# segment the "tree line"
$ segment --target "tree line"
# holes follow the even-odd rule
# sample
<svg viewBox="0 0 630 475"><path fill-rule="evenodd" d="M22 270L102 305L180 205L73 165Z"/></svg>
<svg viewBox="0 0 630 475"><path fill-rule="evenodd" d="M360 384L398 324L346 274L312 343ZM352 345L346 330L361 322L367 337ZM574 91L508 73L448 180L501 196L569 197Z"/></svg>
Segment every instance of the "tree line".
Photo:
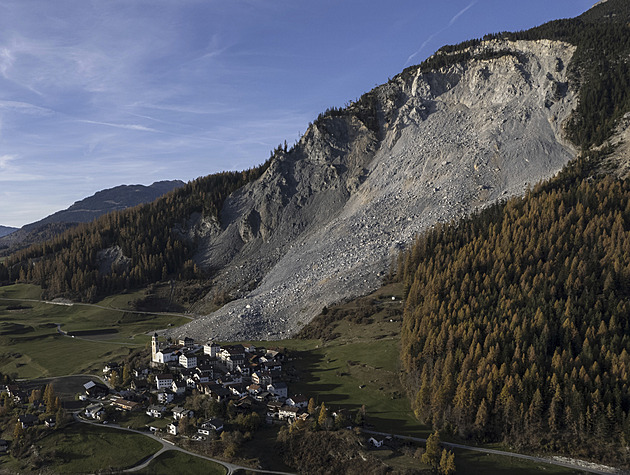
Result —
<svg viewBox="0 0 630 475"><path fill-rule="evenodd" d="M90 223L80 225L48 241L28 247L13 254L0 264L0 282L9 283L18 281L40 285L47 297L64 295L79 300L92 301L101 296L171 278L186 279L202 277L202 273L192 261L195 244L175 231L178 226L185 227L186 223L194 213L217 218L225 200L231 193L261 176L270 164L271 158L264 165L240 172L225 172L211 175L194 180L183 187L172 191L152 203L107 214ZM108 267L103 265L104 257L98 252L110 248L118 248L124 257L122 261Z"/></svg>

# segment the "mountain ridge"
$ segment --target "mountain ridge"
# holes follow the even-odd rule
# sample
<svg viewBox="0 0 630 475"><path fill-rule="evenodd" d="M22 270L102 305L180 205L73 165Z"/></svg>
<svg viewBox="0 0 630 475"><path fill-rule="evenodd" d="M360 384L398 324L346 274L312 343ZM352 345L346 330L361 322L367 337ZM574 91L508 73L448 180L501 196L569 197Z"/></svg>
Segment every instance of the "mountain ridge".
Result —
<svg viewBox="0 0 630 475"><path fill-rule="evenodd" d="M4 226L0 225L0 237L6 236L7 235L13 232L18 230L19 228L12 227L8 226Z"/></svg>
<svg viewBox="0 0 630 475"><path fill-rule="evenodd" d="M209 315L217 306L231 300L224 308L184 328L200 337L243 338L282 338L298 330L327 303L362 294L378 286L391 258L420 232L433 224L459 218L495 201L522 194L528 186L552 176L581 150L606 143L630 107L630 88L625 82L628 68L624 60L630 50L630 35L624 21L630 10L622 0L610 0L575 19L554 21L524 32L492 34L454 46L445 46L421 65L413 66L341 109L333 108L320 115L292 148L279 146L263 166L242 173L211 175L134 212L119 212L78 232L66 233L62 239L15 254L0 267L2 281L29 281L42 285L46 294L91 300L96 296L169 279L195 279L183 299L195 302L190 310L197 315ZM118 249L125 268L104 270L95 255ZM197 300L202 288L211 288L204 299Z"/></svg>
<svg viewBox="0 0 630 475"><path fill-rule="evenodd" d="M79 223L89 222L106 213L124 209L152 201L172 190L184 186L184 182L180 180L163 180L147 185L122 185L98 191L92 195L77 201L67 208L56 212L38 221L27 224L8 235L0 237L0 249L8 247L8 253L35 243L47 240L75 226Z"/></svg>

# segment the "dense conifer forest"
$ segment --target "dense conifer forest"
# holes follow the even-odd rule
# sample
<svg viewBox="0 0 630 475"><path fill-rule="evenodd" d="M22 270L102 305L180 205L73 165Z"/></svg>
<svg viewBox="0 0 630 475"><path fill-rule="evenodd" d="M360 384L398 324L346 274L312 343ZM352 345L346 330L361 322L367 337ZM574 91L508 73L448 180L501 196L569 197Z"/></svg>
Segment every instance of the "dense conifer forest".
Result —
<svg viewBox="0 0 630 475"><path fill-rule="evenodd" d="M80 225L49 241L29 247L14 254L0 265L0 282L28 282L41 285L48 297L64 295L77 299L91 301L100 295L114 293L124 289L135 288L170 278L189 279L203 277L191 259L195 245L173 231L176 225L183 224L195 213L218 217L224 201L231 193L259 177L268 167L271 159L261 166L241 172L224 172L197 179L151 203L105 215L91 223ZM118 246L127 260L104 270L99 263L99 251Z"/></svg>
<svg viewBox="0 0 630 475"><path fill-rule="evenodd" d="M622 450L630 439L630 181L605 177L598 179L584 178L591 166L586 158L569 167L559 177L530 191L525 197L498 204L456 224L438 226L417 239L413 246L398 259L398 273L408 294L402 333L402 361L409 378L415 413L422 420L465 437L488 441L503 440L516 444L588 455L603 454L623 460L628 456Z"/></svg>
<svg viewBox="0 0 630 475"><path fill-rule="evenodd" d="M399 257L398 274L408 295L402 334L402 358L417 418L464 437L487 441L503 440L513 444L629 463L625 449L630 439L630 300L630 181L597 174L600 161L610 150L586 152L609 138L621 117L630 110L630 71L626 60L630 54L630 3L610 0L575 19L554 21L526 32L493 34L485 39L499 37L514 39L560 39L578 46L569 68L572 87L580 87L579 106L565 129L572 141L583 149L582 157L565 169L558 177L531 190L526 196L495 205L461 222L436 227L418 238L411 248ZM478 42L444 48L432 61L439 65Z"/></svg>

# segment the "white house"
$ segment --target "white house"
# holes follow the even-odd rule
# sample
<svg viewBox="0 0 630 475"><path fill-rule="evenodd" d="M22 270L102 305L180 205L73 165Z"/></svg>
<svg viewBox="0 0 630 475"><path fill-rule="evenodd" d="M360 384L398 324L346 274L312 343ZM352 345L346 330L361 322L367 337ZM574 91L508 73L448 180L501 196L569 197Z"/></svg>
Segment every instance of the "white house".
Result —
<svg viewBox="0 0 630 475"><path fill-rule="evenodd" d="M159 403L163 404L167 404L173 401L174 397L175 396L173 392L169 390L159 390L157 393L157 399Z"/></svg>
<svg viewBox="0 0 630 475"><path fill-rule="evenodd" d="M221 351L221 346L214 342L209 342L204 345L204 354L208 355L212 357L216 357L219 352Z"/></svg>
<svg viewBox="0 0 630 475"><path fill-rule="evenodd" d="M308 407L308 399L303 395L296 395L286 400L285 403L290 406L293 406L305 409Z"/></svg>
<svg viewBox="0 0 630 475"><path fill-rule="evenodd" d="M165 406L154 405L150 405L147 409L146 414L151 417L157 418L161 418L163 414L166 410Z"/></svg>
<svg viewBox="0 0 630 475"><path fill-rule="evenodd" d="M103 405L101 404L93 404L86 407L85 412L86 417L93 419L98 419L104 414Z"/></svg>
<svg viewBox="0 0 630 475"><path fill-rule="evenodd" d="M268 391L278 398L284 398L286 399L288 395L288 389L286 383L282 382L278 382L267 385L267 389Z"/></svg>
<svg viewBox="0 0 630 475"><path fill-rule="evenodd" d="M188 410L178 406L174 408L173 408L172 412L174 420L179 420L183 418L184 417L189 417L187 418L193 417L194 413L192 410Z"/></svg>
<svg viewBox="0 0 630 475"><path fill-rule="evenodd" d="M213 377L214 373L213 369L211 367L206 369L195 368L193 375L192 375L195 380L199 383L205 383L210 382L210 381Z"/></svg>
<svg viewBox="0 0 630 475"><path fill-rule="evenodd" d="M179 364L184 367L184 368L189 369L193 368L197 366L197 356L192 353L188 352L183 352L179 357Z"/></svg>
<svg viewBox="0 0 630 475"><path fill-rule="evenodd" d="M251 378L252 382L256 384L258 384L265 387L270 384L271 384L272 380L271 374L268 372L263 372L257 371L253 373L252 372Z"/></svg>
<svg viewBox="0 0 630 475"><path fill-rule="evenodd" d="M159 374L161 375L157 375L155 379L157 388L158 390L160 389L169 388L172 386L173 380L173 376L170 374Z"/></svg>
<svg viewBox="0 0 630 475"><path fill-rule="evenodd" d="M179 430L179 422L177 421L175 421L173 422L167 426L167 430L169 434L176 435L178 434Z"/></svg>
<svg viewBox="0 0 630 475"><path fill-rule="evenodd" d="M179 338L178 343L179 345L186 348L191 349L194 347L194 339L193 339L189 337Z"/></svg>
<svg viewBox="0 0 630 475"><path fill-rule="evenodd" d="M224 425L222 419L218 418L214 418L216 419L211 419L202 423L198 430L198 434L209 435L212 431L217 432L222 431Z"/></svg>
<svg viewBox="0 0 630 475"><path fill-rule="evenodd" d="M299 410L297 407L284 405L279 409L278 414L279 419L284 420L294 420L297 418Z"/></svg>

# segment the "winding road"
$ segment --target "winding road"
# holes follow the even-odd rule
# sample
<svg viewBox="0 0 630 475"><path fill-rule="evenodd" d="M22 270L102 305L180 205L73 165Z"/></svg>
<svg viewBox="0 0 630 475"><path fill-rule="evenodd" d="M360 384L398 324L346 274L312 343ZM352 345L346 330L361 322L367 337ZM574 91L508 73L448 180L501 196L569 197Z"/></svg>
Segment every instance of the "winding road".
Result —
<svg viewBox="0 0 630 475"><path fill-rule="evenodd" d="M181 452L191 456L201 458L221 465L227 469L227 475L231 475L237 471L240 470L264 474L289 475L296 475L292 473L256 469L249 467L241 466L206 456L200 455L177 446L170 442L154 434L129 428L122 427L116 424L103 425L103 424L86 420L79 417L77 412L73 412L73 418L78 422L97 426L101 428L105 427L134 433L149 437L157 441L162 444L162 448L146 459L134 467L122 471L125 472L137 472L147 467L156 457L165 452L171 450Z"/></svg>

